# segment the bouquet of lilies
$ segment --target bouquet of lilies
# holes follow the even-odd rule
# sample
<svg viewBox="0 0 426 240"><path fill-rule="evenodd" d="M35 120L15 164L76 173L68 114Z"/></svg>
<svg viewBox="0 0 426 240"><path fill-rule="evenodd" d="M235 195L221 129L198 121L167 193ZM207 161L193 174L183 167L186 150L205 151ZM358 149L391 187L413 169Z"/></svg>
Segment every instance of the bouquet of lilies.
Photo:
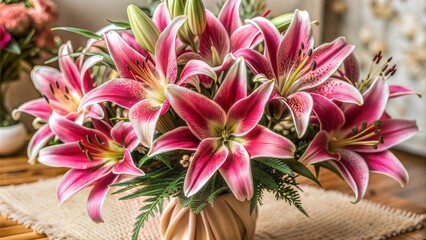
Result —
<svg viewBox="0 0 426 240"><path fill-rule="evenodd" d="M43 97L23 104L14 113L24 112L35 116L39 127L28 147L29 158L50 166L71 168L59 185L57 193L60 204L84 188L93 187L89 195L87 208L90 217L97 222L102 221L101 210L102 204L111 186L119 187L115 193L127 193L122 199L146 197L135 227L134 239L143 223L155 212L161 211L165 199L178 197L181 205L199 213L208 204L213 205L216 196L231 192L239 201L250 201L251 211L261 202L263 192L268 191L304 212L299 197L297 177L306 177L318 183L317 175L320 168L330 169L345 179L356 195L354 202L361 200L366 190L370 172L377 172L393 178L403 185L408 182L408 175L402 164L388 149L417 133L416 121L391 118L385 110L388 99L417 93L402 86L389 84L388 79L397 71L390 58L385 61L380 53L375 55L368 76L361 78L358 63L352 52L355 48L341 37L332 42L315 47L311 27L317 25L305 11L297 11L268 20L268 11L252 19L241 19L239 15L240 0L227 0L217 16L205 9L201 0L170 0L159 4L151 17L134 5L128 7L129 23L112 21L110 25L96 32L73 28L63 28L91 38L79 52L73 52L69 42L59 49L59 70L43 66L36 67L32 73L33 82Z"/></svg>

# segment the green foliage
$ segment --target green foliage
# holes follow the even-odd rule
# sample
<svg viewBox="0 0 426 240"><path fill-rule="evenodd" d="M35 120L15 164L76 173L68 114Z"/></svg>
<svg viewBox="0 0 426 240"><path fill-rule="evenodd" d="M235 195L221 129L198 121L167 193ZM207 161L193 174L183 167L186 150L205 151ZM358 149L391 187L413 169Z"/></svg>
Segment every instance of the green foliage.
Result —
<svg viewBox="0 0 426 240"><path fill-rule="evenodd" d="M113 194L115 194L134 189L131 193L119 199L122 200L132 199L138 197L146 197L144 200L144 205L139 209L140 213L136 218L133 230L132 239L137 240L138 236L140 230L149 219L154 217L156 213L162 213L163 209L164 200L177 195L181 192L184 180L186 169L177 167L170 169L166 166L165 166L143 176L132 179L115 185L123 188Z"/></svg>
<svg viewBox="0 0 426 240"><path fill-rule="evenodd" d="M308 216L302 205L300 200L300 196L298 190L298 184L295 179L296 177L290 167L286 167L284 172L283 165L278 163L276 159L272 159L268 161L263 160L259 161L252 161L252 170L254 185L254 193L250 203L250 210L252 213L257 204L262 204L263 191L267 191L274 194L277 200L282 200L286 201L289 205L293 205L300 211L307 216Z"/></svg>
<svg viewBox="0 0 426 240"><path fill-rule="evenodd" d="M88 38L90 38L98 40L102 40L102 37L99 35L91 31L84 29L73 27L56 27L51 29L53 30L51 31L62 30L78 34Z"/></svg>

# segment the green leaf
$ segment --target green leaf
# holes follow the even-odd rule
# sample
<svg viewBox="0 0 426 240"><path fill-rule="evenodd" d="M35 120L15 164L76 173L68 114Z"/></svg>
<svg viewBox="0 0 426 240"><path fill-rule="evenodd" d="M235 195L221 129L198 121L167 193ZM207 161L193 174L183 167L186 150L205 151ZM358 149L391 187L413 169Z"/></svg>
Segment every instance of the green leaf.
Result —
<svg viewBox="0 0 426 240"><path fill-rule="evenodd" d="M284 163L283 160L272 158L258 158L254 159L264 164L281 172L288 175L293 176L294 176L294 174L291 168Z"/></svg>
<svg viewBox="0 0 426 240"><path fill-rule="evenodd" d="M217 189L211 193L208 197L208 203L213 207L215 199L221 194L221 193L226 192L230 189L226 186L224 186L222 187L218 189Z"/></svg>
<svg viewBox="0 0 426 240"><path fill-rule="evenodd" d="M126 22L116 21L114 21L107 19L107 21L116 26L121 28L128 29L126 30L130 29L130 23Z"/></svg>
<svg viewBox="0 0 426 240"><path fill-rule="evenodd" d="M317 165L325 168L331 171L337 175L342 179L344 179L339 170L335 167L329 163L327 162L322 162Z"/></svg>
<svg viewBox="0 0 426 240"><path fill-rule="evenodd" d="M305 165L296 160L292 159L290 160L285 160L287 164L292 170L298 174L307 178L313 181L319 185L321 187L322 187L319 181Z"/></svg>
<svg viewBox="0 0 426 240"><path fill-rule="evenodd" d="M102 37L94 32L84 29L72 27L56 27L51 29L53 30L51 31L62 30L78 34L88 38L90 38L98 40L102 40Z"/></svg>
<svg viewBox="0 0 426 240"><path fill-rule="evenodd" d="M4 50L8 52L16 55L20 55L22 51L21 50L20 46L19 46L18 42L13 39L11 39L11 40L4 49Z"/></svg>

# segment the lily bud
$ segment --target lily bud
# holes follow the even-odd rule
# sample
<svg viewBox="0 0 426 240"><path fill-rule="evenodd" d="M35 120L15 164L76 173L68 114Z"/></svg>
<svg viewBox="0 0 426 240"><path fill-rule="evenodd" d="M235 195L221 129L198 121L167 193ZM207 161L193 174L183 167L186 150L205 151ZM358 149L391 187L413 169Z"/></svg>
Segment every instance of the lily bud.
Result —
<svg viewBox="0 0 426 240"><path fill-rule="evenodd" d="M128 16L131 28L132 31L138 43L146 50L152 53L156 52L155 51L155 46L159 37L160 33L157 27L153 21L140 9L134 5L130 5L127 9Z"/></svg>
<svg viewBox="0 0 426 240"><path fill-rule="evenodd" d="M294 14L292 13L288 13L271 19L271 21L280 32L284 31L287 29L291 22L293 18Z"/></svg>
<svg viewBox="0 0 426 240"><path fill-rule="evenodd" d="M186 14L188 18L187 21L187 25L192 34L199 36L203 33L206 27L206 21L205 8L203 3L202 0L189 0L186 2L185 11L185 16Z"/></svg>
<svg viewBox="0 0 426 240"><path fill-rule="evenodd" d="M184 14L184 4L183 0L166 0L166 4L170 14L171 18L173 19L176 17Z"/></svg>

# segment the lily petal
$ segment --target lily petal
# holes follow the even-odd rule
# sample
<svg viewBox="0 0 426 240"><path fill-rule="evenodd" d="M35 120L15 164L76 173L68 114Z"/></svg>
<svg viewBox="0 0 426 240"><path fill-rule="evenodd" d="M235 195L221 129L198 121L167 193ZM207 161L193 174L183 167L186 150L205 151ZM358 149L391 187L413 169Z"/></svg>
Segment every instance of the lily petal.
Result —
<svg viewBox="0 0 426 240"><path fill-rule="evenodd" d="M61 46L58 51L60 56L58 60L59 68L61 72L65 78L67 83L70 83L74 90L75 89L81 90L80 75L78 68L74 61L70 55L72 53L72 49L71 42L69 41L65 44L61 45Z"/></svg>
<svg viewBox="0 0 426 240"><path fill-rule="evenodd" d="M83 117L94 119L103 119L105 114L104 112L104 108L97 104L92 104L94 105L91 105L88 111L84 112L84 116ZM83 120L82 123L84 120L83 118Z"/></svg>
<svg viewBox="0 0 426 240"><path fill-rule="evenodd" d="M294 13L293 18L288 29L285 33L283 38L280 43L278 49L277 59L278 69L278 76L283 76L290 71L291 67L295 64L298 58L298 52L301 48L302 44L304 47L303 51L307 52L313 48L313 36L311 26L311 21L308 12L296 10Z"/></svg>
<svg viewBox="0 0 426 240"><path fill-rule="evenodd" d="M226 115L222 108L218 104L204 96L189 89L173 85L168 85L166 89L166 95L171 105L178 115L180 116L187 122L188 126L195 136L201 139L218 136L216 129L222 129L225 124Z"/></svg>
<svg viewBox="0 0 426 240"><path fill-rule="evenodd" d="M94 126L94 128L100 131L107 136L111 134L111 129L112 129L111 125L107 122L103 120L96 119L92 119L92 123Z"/></svg>
<svg viewBox="0 0 426 240"><path fill-rule="evenodd" d="M356 125L359 129L362 122L366 121L368 125L381 118L385 109L389 96L389 88L387 84L383 78L377 77L370 88L363 94L364 102L363 106L359 106L352 104L345 104L342 108L346 118L346 122L344 128L352 129Z"/></svg>
<svg viewBox="0 0 426 240"><path fill-rule="evenodd" d="M296 149L293 143L288 139L278 134L277 134L265 127L258 124L255 128L245 135L236 140L242 144L249 154L250 158L265 157L270 157L284 159L293 158Z"/></svg>
<svg viewBox="0 0 426 240"><path fill-rule="evenodd" d="M87 207L87 211L89 216L94 222L98 223L103 222L102 217L102 207L107 194L110 188L109 185L110 185L116 182L119 176L119 175L110 174L97 181L90 193L88 198Z"/></svg>
<svg viewBox="0 0 426 240"><path fill-rule="evenodd" d="M274 79L275 75L270 63L267 58L258 52L252 49L241 49L234 53L235 58L236 57L243 57L246 62L255 75L259 74L263 74L269 79Z"/></svg>
<svg viewBox="0 0 426 240"><path fill-rule="evenodd" d="M111 136L114 141L119 144L123 146L131 151L135 149L138 145L139 144L139 140L133 128L131 123L127 122L118 122L111 130Z"/></svg>
<svg viewBox="0 0 426 240"><path fill-rule="evenodd" d="M236 198L240 201L250 200L253 195L253 180L251 172L250 159L249 155L245 148L240 144L234 141L228 141L229 153L227 159L219 169L220 172L229 187Z"/></svg>
<svg viewBox="0 0 426 240"><path fill-rule="evenodd" d="M234 52L240 49L247 48L252 48L256 46L262 42L263 40L263 36L258 29L254 26L250 24L242 26L235 30L231 36L230 40L231 46L231 52Z"/></svg>
<svg viewBox="0 0 426 240"><path fill-rule="evenodd" d="M256 127L259 121L262 117L266 104L268 101L274 86L274 84L272 80L264 83L251 94L247 97L236 102L229 110L227 115L227 119L226 128L233 132L233 134L238 136L244 135L251 131L255 127Z"/></svg>
<svg viewBox="0 0 426 240"><path fill-rule="evenodd" d="M228 156L228 150L221 142L220 138L205 138L200 144L197 150L194 155L193 159L190 163L188 171L185 178L184 186L184 190L185 196L189 197L193 195L199 191L207 182L213 175L224 163Z"/></svg>
<svg viewBox="0 0 426 240"><path fill-rule="evenodd" d="M116 31L112 31L105 34L104 35L105 40L110 54L114 62L118 72L121 78L131 79L136 80L140 80L138 78L141 72L140 70L141 66L139 65L145 62L145 67L153 68L151 61L146 62L146 57L137 51L126 42L123 39Z"/></svg>
<svg viewBox="0 0 426 240"><path fill-rule="evenodd" d="M400 143L405 141L413 136L418 132L418 128L416 122L411 120L395 119L387 119L385 120L381 120L380 131L374 136L363 141L377 141L380 134L383 138L383 143L377 145L377 149L374 149L370 146L361 145L357 145L347 146L346 148L359 152L370 152L375 153L386 150Z"/></svg>
<svg viewBox="0 0 426 240"><path fill-rule="evenodd" d="M152 17L153 21L161 32L170 24L171 20L171 18L166 5L165 2L161 2L156 8Z"/></svg>
<svg viewBox="0 0 426 240"><path fill-rule="evenodd" d="M178 31L185 21L185 17L179 16L175 18L170 23L164 30L160 35L155 48L155 52L157 59L157 63L163 74L170 83L174 83L176 79L177 74L176 47L176 39Z"/></svg>
<svg viewBox="0 0 426 240"><path fill-rule="evenodd" d="M187 82L192 77L200 75L208 76L210 78L216 80L217 78L216 74L212 68L205 62L200 60L190 60L185 66L181 73L180 78L177 82L176 85L181 85Z"/></svg>
<svg viewBox="0 0 426 240"><path fill-rule="evenodd" d="M116 164L112 170L113 173L116 174L127 174L135 176L140 176L144 174L142 170L136 167L136 166L134 163L130 152L129 149L124 149L124 156L122 161Z"/></svg>
<svg viewBox="0 0 426 240"><path fill-rule="evenodd" d="M40 150L54 137L54 133L50 129L49 125L46 124L37 130L37 131L32 137L28 145L27 149L27 153L29 160L27 161L31 164L34 164L36 160L35 160Z"/></svg>
<svg viewBox="0 0 426 240"><path fill-rule="evenodd" d="M156 128L157 122L159 118L162 111L162 106L154 103L148 99L144 99L133 106L129 111L129 119L137 135L140 142L146 147L150 147L152 143Z"/></svg>
<svg viewBox="0 0 426 240"><path fill-rule="evenodd" d="M50 89L54 86L55 86L56 82L62 82L63 78L62 74L58 70L51 67L45 66L35 66L31 72L31 78L33 83L35 87L42 95L46 96L49 100L57 98L54 96L54 92Z"/></svg>
<svg viewBox="0 0 426 240"><path fill-rule="evenodd" d="M57 197L60 205L70 197L78 192L84 188L89 186L93 184L98 180L102 178L111 172L112 165L107 167L84 169L73 169L68 171L63 177L57 188Z"/></svg>
<svg viewBox="0 0 426 240"><path fill-rule="evenodd" d="M155 140L152 145L149 154L151 156L166 152L180 149L183 150L196 150L200 142L200 141L191 131L188 127L184 126L175 129L164 134Z"/></svg>
<svg viewBox="0 0 426 240"><path fill-rule="evenodd" d="M97 144L97 142L93 140L97 138L105 143L109 142L108 137L98 130L85 127L79 125L74 122L64 118L55 113L53 113L49 120L49 125L52 131L61 141L66 142L74 142L83 141L89 143L91 142L87 140L88 137L92 139L93 142L93 144Z"/></svg>
<svg viewBox="0 0 426 240"><path fill-rule="evenodd" d="M62 167L78 169L85 169L89 168L94 167L103 163L103 161L92 161L88 159L84 151L81 150L76 142L66 143L47 147L41 150L39 154L38 161L43 164L48 166L55 167Z"/></svg>
<svg viewBox="0 0 426 240"><path fill-rule="evenodd" d="M79 108L80 110L87 106L94 104L100 103L106 101L110 101L115 103L125 108L130 108L138 102L144 99L144 92L145 92L143 83L129 79L113 79L105 83L89 92L85 95L81 101Z"/></svg>
<svg viewBox="0 0 426 240"><path fill-rule="evenodd" d="M363 197L366 191L369 179L369 169L367 164L363 158L358 154L352 151L340 149L338 153L342 156L340 161L331 161L332 164L336 166L341 173L343 177L352 189L355 195L355 199L353 203L359 202Z"/></svg>
<svg viewBox="0 0 426 240"><path fill-rule="evenodd" d="M402 187L406 185L409 180L409 176L407 171L403 165L394 154L389 151L382 151L384 152L372 153L362 153L361 155L365 160L371 172L374 172L386 175L394 179L399 182Z"/></svg>
<svg viewBox="0 0 426 240"><path fill-rule="evenodd" d="M397 85L389 85L390 94L389 99L394 98L409 95L416 95L421 96L421 93L417 92L414 91L414 90L407 88L403 86Z"/></svg>
<svg viewBox="0 0 426 240"><path fill-rule="evenodd" d="M206 27L204 31L201 35L199 41L199 50L203 58L212 66L217 66L221 65L223 60L230 50L230 43L228 34L225 28L221 23L210 11L206 10Z"/></svg>
<svg viewBox="0 0 426 240"><path fill-rule="evenodd" d="M16 109L12 111L12 117L15 119L19 119L21 111L22 112L23 112L39 118L44 121L48 121L49 118L52 113L52 110L46 100L42 98L38 99L37 99L29 101L23 104Z"/></svg>
<svg viewBox="0 0 426 240"><path fill-rule="evenodd" d="M321 130L325 130L325 131L329 132L340 129L344 125L345 121L345 117L341 109L335 104L330 100L320 95L316 94L311 94L314 103L313 110L317 116L319 121Z"/></svg>
<svg viewBox="0 0 426 240"><path fill-rule="evenodd" d="M317 86L325 81L336 71L346 58L353 52L354 46L347 44L345 38L340 37L330 43L321 45L313 51L312 55L306 64L306 66L311 66L312 62L316 61L316 68L313 70L311 70L305 74L295 83L298 89L302 90Z"/></svg>
<svg viewBox="0 0 426 240"><path fill-rule="evenodd" d="M360 77L360 65L354 53L353 52L344 60L343 64L346 77L354 84L356 84L358 81Z"/></svg>
<svg viewBox="0 0 426 240"><path fill-rule="evenodd" d="M265 55L269 60L276 76L277 76L277 54L281 38L278 30L270 21L265 18L261 17L257 17L251 20L247 20L248 23L253 25L257 27L263 35L265 47Z"/></svg>
<svg viewBox="0 0 426 240"><path fill-rule="evenodd" d="M304 135L308 127L310 118L313 107L313 100L310 94L303 92L297 92L290 95L284 102L287 106L292 116L299 139Z"/></svg>
<svg viewBox="0 0 426 240"><path fill-rule="evenodd" d="M87 58L84 62L81 71L81 77L80 81L81 81L82 92L85 93L86 93L93 89L95 84L91 75L91 73L90 69L95 65L103 60L103 57L99 56L94 56Z"/></svg>
<svg viewBox="0 0 426 240"><path fill-rule="evenodd" d="M330 160L334 160L339 161L340 159L340 155L338 154L333 154L328 152L328 148L329 138L328 133L325 131L321 131L317 133L317 134L311 142L308 147L300 158L299 161L300 162L307 165L308 164L313 164L321 162Z"/></svg>
<svg viewBox="0 0 426 240"><path fill-rule="evenodd" d="M362 95L356 87L349 83L336 78L331 77L323 83L315 87L306 90L307 92L316 93L325 97L329 99L335 100L346 103L350 103L360 105L362 105L364 101Z"/></svg>
<svg viewBox="0 0 426 240"><path fill-rule="evenodd" d="M245 98L247 95L247 72L245 63L243 58L239 58L234 64L228 72L226 76L216 94L213 100L220 105L227 113L231 106L239 100Z"/></svg>
<svg viewBox="0 0 426 240"><path fill-rule="evenodd" d="M239 9L241 1L242 0L229 0L224 3L224 4L218 16L219 21L221 22L227 31L229 36L231 36L234 31L242 25L242 23L239 16Z"/></svg>

